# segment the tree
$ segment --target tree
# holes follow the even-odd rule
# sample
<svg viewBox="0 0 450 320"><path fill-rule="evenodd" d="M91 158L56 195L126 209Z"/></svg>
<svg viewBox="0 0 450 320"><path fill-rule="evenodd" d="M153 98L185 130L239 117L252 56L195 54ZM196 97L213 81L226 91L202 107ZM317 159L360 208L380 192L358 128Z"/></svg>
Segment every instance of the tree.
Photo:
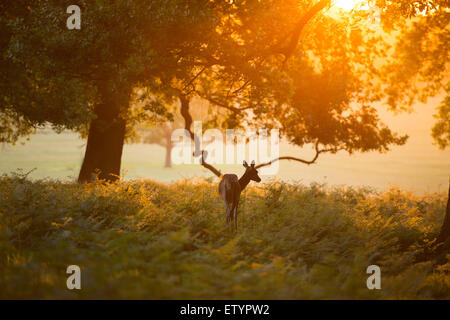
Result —
<svg viewBox="0 0 450 320"><path fill-rule="evenodd" d="M11 142L39 126L50 123L57 129L83 130L88 125L88 138L86 151L79 177L80 182L90 181L97 172L100 179L115 180L119 176L122 150L127 128L133 120L155 115L166 116L164 105L170 102L164 95L158 95L136 115L130 106L140 98L135 87L155 88L162 77L173 77L177 74L183 74L183 66L176 52L183 46L198 46L200 35L207 35L207 30L213 30L216 22L229 6L225 3L211 4L207 0L189 1L176 0L172 1L78 1L82 14L81 30L67 30L66 25L66 2L57 0L39 1L22 0L10 5L2 4L0 26L6 35L2 44L2 72L1 103L2 120L1 136L3 141Z"/></svg>
<svg viewBox="0 0 450 320"><path fill-rule="evenodd" d="M311 26L301 44L297 43L306 21L319 12L314 10L321 7L316 5L307 10L292 33L286 47L273 42L250 27L258 27L248 15L237 16L236 21L241 27L238 32L227 31L225 27L223 33L230 34L264 54L258 55L242 46L229 51L249 59L244 62L229 56L223 60L211 59L189 80L190 92L206 98L216 105L229 110L231 124L256 123L279 127L291 143L301 146L307 143L312 143L316 152L311 160L284 156L259 166L264 166L278 160L293 160L308 164L314 163L322 152L336 152L340 150L365 152L370 150L387 151L392 144L404 144L407 137L394 134L379 121L376 111L369 104L378 101L384 101L394 110L406 109L417 99L423 101L445 90L447 95L439 108L438 120L431 133L442 149L450 143L450 119L448 92L448 42L449 2L439 1L401 1L387 4L384 0L375 2L382 8L382 21L386 31L401 30L394 47L394 59L380 66L378 58L386 58L390 45L378 37L365 34L359 30L346 31L342 26L321 16L317 17L321 22ZM450 215L448 207L438 241L446 241L450 236L448 219ZM182 113L186 120L186 129L190 129L189 101L185 94L182 98ZM196 155L202 155L202 165L217 176L221 172L206 162L204 151L196 150ZM277 52L283 54L282 68L276 68L277 62L272 55ZM260 46L245 36L255 34L264 40ZM266 22L265 29L269 35L272 24ZM278 23L276 16L269 16L271 22ZM352 107L351 103L359 103L359 108ZM351 26L350 20L355 17L350 17L346 24ZM195 140L193 132L190 137Z"/></svg>
<svg viewBox="0 0 450 320"><path fill-rule="evenodd" d="M165 106L179 99L186 129L190 129L192 121L189 108L192 97L203 97L227 112L226 120L220 120L222 127L251 126L279 127L289 142L301 146L310 143L318 153L345 150L349 152L386 151L393 145L405 143L406 137L395 134L381 122L370 104L387 96L397 97L402 88L399 80L386 90L371 77L382 81L385 74L377 71L377 59L386 55L385 41L370 30L357 30L347 28L359 12L344 16L340 22L320 13L331 1L272 0L258 1L148 1L80 1L83 20L81 30L66 30L65 2L56 0L38 1L20 0L9 6L3 5L0 27L6 36L2 44L2 65L6 71L3 79L1 112L8 121L3 121L2 138L10 142L34 127L50 122L56 129L80 130L88 126L88 141L79 181L90 181L96 171L102 179L113 180L118 178L124 138L133 123L152 116L171 117ZM398 26L397 17L418 16L418 11L431 9L430 18L449 7L444 1L404 1L398 2L377 1L391 25ZM154 97L145 107L133 110L134 101L141 99L138 88L145 88ZM396 60L406 64L407 59Z"/></svg>
<svg viewBox="0 0 450 320"><path fill-rule="evenodd" d="M144 143L152 144L156 144L165 148L165 163L164 167L168 168L172 168L171 157L171 152L173 147L173 143L171 139L172 131L180 127L173 122L166 122L153 127L148 132L145 136L143 140ZM178 124L182 124L179 121Z"/></svg>
<svg viewBox="0 0 450 320"><path fill-rule="evenodd" d="M448 199L447 203L446 208L446 213L442 227L437 239L438 243L443 242L444 242L449 239L450 239L450 182L449 185Z"/></svg>
<svg viewBox="0 0 450 320"><path fill-rule="evenodd" d="M283 15L280 20L279 8L237 12L234 20L224 25L222 35L233 34L240 44L222 54L221 59L211 58L204 60L191 74L188 91L183 94L182 113L186 120L186 129L190 130L189 109L189 97L197 95L228 111L227 126L249 125L270 128L277 127L288 141L299 146L312 145L316 153L312 161L288 156L281 158L310 164L315 162L321 153L345 150L349 152L386 151L393 145L402 145L408 137L395 134L380 121L375 110L370 104L383 98L382 92L370 77L376 66L375 57L383 57L385 44L380 36L368 29L353 30L346 27L351 24L351 16L343 17L342 22L319 14L314 22L308 25L307 33L303 34L301 44L296 44L306 20L311 19L323 6L306 7L304 15ZM295 12L294 2L284 2L283 12ZM292 30L294 25L294 30L274 39L277 30Z"/></svg>
<svg viewBox="0 0 450 320"><path fill-rule="evenodd" d="M450 113L449 51L450 36L449 25L450 20L449 9L449 2L444 0L430 1L408 1L402 0L384 13L384 25L387 30L400 29L400 35L394 47L394 54L397 58L395 62L383 69L385 87L388 97L387 101L393 110L407 109L417 100L425 103L429 97L440 95L445 96L437 109L435 116L437 120L431 131L432 136L439 148L443 149L450 145ZM446 212L441 230L437 238L438 243L445 242L444 247L448 247L450 236L450 186L449 188L449 199L447 203ZM399 15L410 19L395 19L391 18Z"/></svg>
<svg viewBox="0 0 450 320"><path fill-rule="evenodd" d="M172 113L173 117L171 121L160 120L156 119L142 123L135 128L136 133L130 142L141 142L151 144L156 144L165 148L165 168L171 168L171 152L173 147L172 136L173 130L184 128L184 120L178 112L179 106L177 105L172 105L165 108ZM192 116L192 121L202 121L202 130L215 127L217 119L221 117L220 112L206 101L199 99L195 99L192 104L193 105Z"/></svg>
<svg viewBox="0 0 450 320"><path fill-rule="evenodd" d="M417 101L426 102L428 98L440 95L444 97L435 114L436 122L432 129L432 136L439 148L443 149L450 145L450 101L449 94L450 90L449 73L449 53L450 33L448 27L450 21L449 10L449 2L444 0L427 1L423 0L414 1L408 0L402 0L391 5L383 7L381 21L386 32L393 32L398 33L391 55L397 58L391 63L386 65L380 72L387 97L387 104L394 110L410 110L412 104ZM385 1L377 0L376 3L382 6Z"/></svg>
<svg viewBox="0 0 450 320"><path fill-rule="evenodd" d="M443 149L450 145L450 97L447 95L441 103L438 109L438 113L434 116L437 120L436 124L432 127L432 135L439 147ZM450 92L450 88L446 88L446 92Z"/></svg>

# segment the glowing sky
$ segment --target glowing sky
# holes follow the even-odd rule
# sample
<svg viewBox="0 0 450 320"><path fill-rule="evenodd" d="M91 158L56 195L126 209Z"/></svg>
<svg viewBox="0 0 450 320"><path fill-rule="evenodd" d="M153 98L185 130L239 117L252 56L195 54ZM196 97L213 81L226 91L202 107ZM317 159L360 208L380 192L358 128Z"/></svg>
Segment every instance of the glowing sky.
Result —
<svg viewBox="0 0 450 320"><path fill-rule="evenodd" d="M360 0L334 0L333 3L334 6L337 7L350 11L352 9L362 1Z"/></svg>

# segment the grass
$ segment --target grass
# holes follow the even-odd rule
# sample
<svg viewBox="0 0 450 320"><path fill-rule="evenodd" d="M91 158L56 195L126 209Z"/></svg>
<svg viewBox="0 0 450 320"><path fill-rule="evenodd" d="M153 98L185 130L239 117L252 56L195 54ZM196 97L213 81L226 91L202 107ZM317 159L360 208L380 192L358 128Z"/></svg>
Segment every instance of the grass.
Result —
<svg viewBox="0 0 450 320"><path fill-rule="evenodd" d="M288 161L280 162L280 169L276 176L280 180L292 182L299 181L304 183L323 182L333 185L338 184L360 186L369 185L380 190L385 190L393 185L422 194L447 190L450 171L450 149L442 151L433 146L430 141L414 140L414 131L411 140L404 146L398 147L385 154L374 153L349 155L344 152L336 154L323 154L315 165L310 166ZM19 168L27 171L38 168L28 176L33 179L49 178L53 179L76 180L82 161L85 149L85 141L79 138L77 134L66 131L58 135L47 128L31 136L31 140L22 145L3 145L0 154L0 174L15 172ZM122 160L123 177L126 181L144 178L165 182L172 182L196 176L210 177L211 173L198 165L178 165L170 169L163 169L165 150L157 145L136 144L125 145ZM307 159L312 157L311 150L297 148L281 143L280 155L291 155ZM217 165L224 172L242 174L244 169L240 163L236 165ZM263 181L269 181L273 176L262 176ZM425 134L421 133L418 138L424 139Z"/></svg>
<svg viewBox="0 0 450 320"><path fill-rule="evenodd" d="M318 184L307 185L273 182L247 188L241 198L238 234L226 229L223 204L219 201L216 184L206 180L183 181L167 184L146 180L107 184L97 183L86 185L50 180L27 180L23 175L0 177L0 298L43 298L74 299L100 298L173 299L389 299L450 299L450 255L444 263L437 264L432 260L417 259L432 242L442 223L446 198L444 192L418 196L395 188L380 193L368 188L332 188ZM74 264L81 267L82 290L66 289L66 267ZM368 290L366 268L373 263L381 267L381 290Z"/></svg>

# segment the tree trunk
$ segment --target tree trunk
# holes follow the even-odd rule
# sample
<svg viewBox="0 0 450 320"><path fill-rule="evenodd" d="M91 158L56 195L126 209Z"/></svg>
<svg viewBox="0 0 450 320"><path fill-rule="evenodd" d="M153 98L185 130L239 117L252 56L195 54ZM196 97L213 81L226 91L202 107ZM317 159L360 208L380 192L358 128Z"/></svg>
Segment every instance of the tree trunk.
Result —
<svg viewBox="0 0 450 320"><path fill-rule="evenodd" d="M450 186L449 184L448 203L447 201L446 213L442 227L439 235L437 241L440 242L444 242L450 238Z"/></svg>
<svg viewBox="0 0 450 320"><path fill-rule="evenodd" d="M171 159L172 143L170 139L168 140L167 141L166 147L165 162L165 168L171 168Z"/></svg>
<svg viewBox="0 0 450 320"><path fill-rule="evenodd" d="M78 179L78 182L89 182L97 178L108 181L114 181L120 178L121 159L124 142L126 121L120 115L121 107L127 107L129 102L129 96L123 99L119 98L117 93L109 95L107 94L102 94L102 102L97 105L94 110L96 117L90 125L85 155Z"/></svg>

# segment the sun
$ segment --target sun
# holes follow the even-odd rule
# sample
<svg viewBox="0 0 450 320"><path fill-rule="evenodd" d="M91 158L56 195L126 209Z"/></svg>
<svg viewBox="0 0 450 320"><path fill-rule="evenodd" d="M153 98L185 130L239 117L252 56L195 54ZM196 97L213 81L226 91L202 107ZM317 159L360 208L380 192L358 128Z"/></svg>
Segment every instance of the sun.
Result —
<svg viewBox="0 0 450 320"><path fill-rule="evenodd" d="M351 10L361 3L361 0L334 0L333 2L333 6L338 7L347 11L349 11Z"/></svg>

